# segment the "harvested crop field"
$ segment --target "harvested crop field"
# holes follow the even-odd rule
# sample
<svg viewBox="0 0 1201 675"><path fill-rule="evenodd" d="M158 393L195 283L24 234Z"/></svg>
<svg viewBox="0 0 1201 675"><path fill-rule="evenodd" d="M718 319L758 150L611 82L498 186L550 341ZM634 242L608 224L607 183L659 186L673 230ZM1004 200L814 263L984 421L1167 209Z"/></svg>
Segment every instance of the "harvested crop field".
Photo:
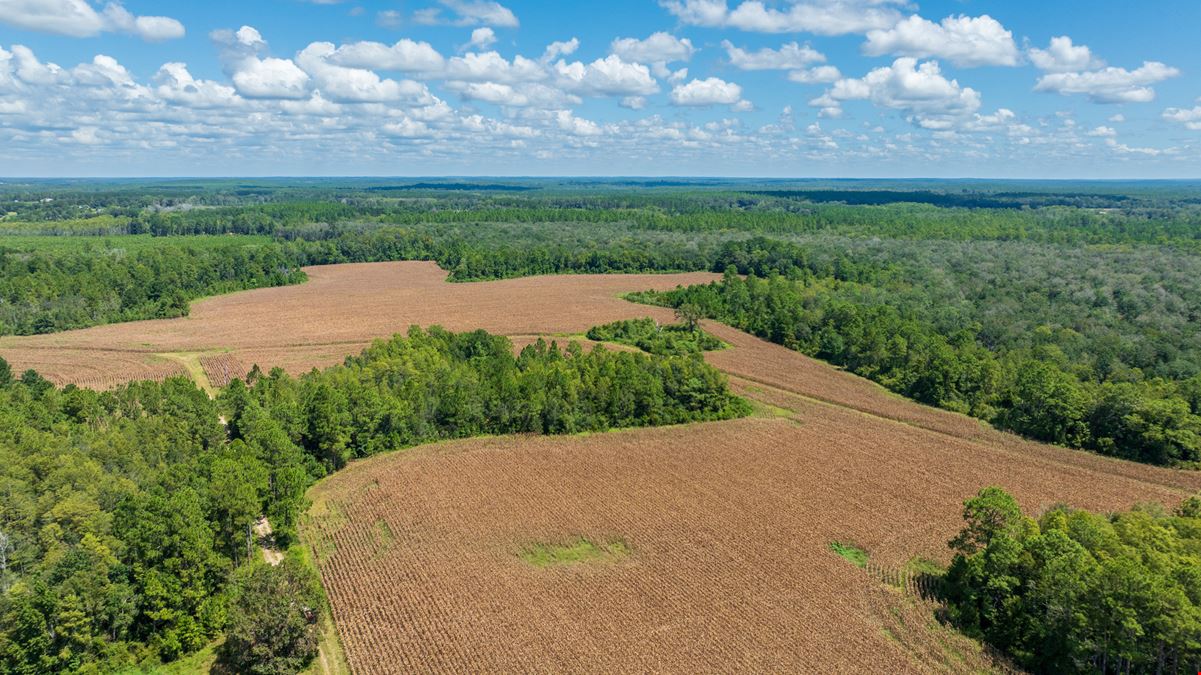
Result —
<svg viewBox="0 0 1201 675"><path fill-rule="evenodd" d="M47 335L0 338L0 353L18 372L32 367L57 384L73 383L104 389L127 381L185 374L186 370L166 355L183 353L206 354L199 362L210 382L219 387L257 365L266 370L277 366L295 374L340 363L347 355L356 354L375 339L406 331L412 325L439 325L455 331L481 328L511 337L518 348L542 336L582 335L589 327L617 320L650 316L664 323L674 321L671 310L630 303L619 298L622 293L707 282L717 277L707 273L656 275L565 275L467 283L448 283L445 272L430 261L336 265L307 268L310 280L302 285L248 291L196 301L189 317L115 324ZM890 393L871 382L721 324L705 322L706 329L732 348L707 353L705 358L719 369L747 380L959 437L1009 442L1013 437L999 434L972 418L916 404Z"/></svg>
<svg viewBox="0 0 1201 675"><path fill-rule="evenodd" d="M1138 477L1112 474L1076 461L1080 453L1063 452L1059 460L1039 459L837 407L799 400L792 410L776 409L775 417L574 437L515 437L446 443L364 461L320 483L309 493L315 504L301 534L315 552L351 665L356 672L613 671L961 671L987 666L985 658L956 642L935 626L911 626L903 640L890 624L901 610L882 593L880 581L829 551L831 541L851 542L869 552L873 569L895 569L917 556L947 561L946 541L958 530L961 501L984 485L1000 482L1032 513L1058 502L1106 511L1149 500L1175 504L1186 495L1170 472L1150 468ZM628 554L560 565L531 565L522 554L532 545L570 545L584 538L591 542L621 541ZM785 393L773 405L789 404Z"/></svg>
<svg viewBox="0 0 1201 675"><path fill-rule="evenodd" d="M654 316L668 322L672 315L668 310L635 306L617 297L624 292L710 282L716 275L701 273L662 275L571 275L470 283L447 283L446 273L430 261L336 265L307 268L310 280L302 285L252 290L196 301L188 317L116 324L47 335L0 338L0 354L19 371L32 367L57 384L74 383L103 388L138 379L158 379L183 372L155 355L167 353L224 352L223 360L203 363L211 381L220 384L239 368L280 366L293 373L336 364L376 339L407 331L411 325L438 325L457 331L483 328L498 334L521 336L584 332L593 325L631 317Z"/></svg>

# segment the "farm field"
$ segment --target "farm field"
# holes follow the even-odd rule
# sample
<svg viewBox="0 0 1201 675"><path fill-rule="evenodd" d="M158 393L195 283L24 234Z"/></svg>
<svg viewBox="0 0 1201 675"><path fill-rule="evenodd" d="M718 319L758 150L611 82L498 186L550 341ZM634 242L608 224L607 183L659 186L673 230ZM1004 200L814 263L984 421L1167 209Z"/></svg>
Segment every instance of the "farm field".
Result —
<svg viewBox="0 0 1201 675"><path fill-rule="evenodd" d="M346 356L358 353L373 340L407 330L410 325L440 325L454 331L482 329L509 336L517 349L541 337L579 335L595 324L650 315L664 323L673 320L671 309L629 303L618 296L629 291L701 283L715 277L707 273L648 275L568 275L466 283L447 283L446 273L431 262L398 262L336 265L307 268L310 280L305 284L240 292L197 301L189 317L115 324L47 335L0 338L0 354L19 372L32 367L54 383L106 388L129 381L189 374L189 365L201 367L212 386L222 386L257 364L265 370L277 366L295 374L340 363ZM996 430L971 417L918 404L891 393L876 384L799 353L713 321L704 322L706 330L731 346L704 354L707 361L778 405L781 395L825 402L953 437L986 443L1024 454L1063 458L1105 471L1137 476L1156 475L1182 488L1201 484L1194 474L1155 468L1027 441Z"/></svg>
<svg viewBox="0 0 1201 675"><path fill-rule="evenodd" d="M517 349L541 337L578 336L592 325L644 315L671 322L671 310L627 302L618 295L633 290L700 283L715 277L706 273L650 275L568 275L466 283L447 283L446 273L431 262L341 264L306 269L311 280L301 285L245 291L198 301L188 317L114 324L47 335L0 338L0 354L18 372L31 367L55 383L105 388L129 381L193 374L202 368L210 386L223 386L257 364L264 370L278 366L294 374L332 365L359 351L375 339L406 331L410 325L440 325L454 331L481 329L509 336ZM929 442L946 443L958 438L1020 454L1189 489L1201 486L1201 474L1164 469L1033 442L996 430L971 417L922 405L891 393L876 384L799 353L713 321L705 321L705 329L731 347L704 354L707 361L732 377L733 385L754 397L781 408L840 408L933 433ZM572 337L587 347L596 343Z"/></svg>
<svg viewBox="0 0 1201 675"><path fill-rule="evenodd" d="M73 383L102 389L129 381L184 374L184 367L163 354L223 352L200 360L213 384L219 385L259 364L264 369L278 365L294 373L338 363L375 339L406 331L412 325L440 325L453 331L483 329L517 338L557 333L579 334L596 324L637 316L653 316L669 321L671 310L635 306L618 298L621 293L651 288L662 289L708 281L716 277L706 273L651 275L589 275L524 278L494 282L446 283L446 273L431 262L340 264L305 269L311 279L305 284L229 294L195 302L188 317L123 323L39 336L0 338L0 354L20 372L31 367L56 384Z"/></svg>
<svg viewBox="0 0 1201 675"><path fill-rule="evenodd" d="M956 642L934 627L912 626L902 639L894 626L899 600L875 578L829 551L830 541L851 542L869 552L873 566L897 570L915 556L948 562L946 542L959 529L961 502L984 484L1002 482L1031 513L1059 502L1100 510L1120 509L1149 499L1174 504L1186 495L1168 471L1146 469L1139 477L1108 472L1065 450L1056 458L1035 458L1012 449L956 439L854 411L767 391L778 410L775 417L564 438L514 437L439 444L364 461L312 488L313 506L301 534L315 552L351 664L356 672L435 671L703 672L723 670L914 671L971 671L990 666L968 641ZM622 541L629 553L621 557L539 568L520 555L529 545L567 545L582 538L595 542ZM753 385L743 391L759 397L766 392Z"/></svg>
<svg viewBox="0 0 1201 675"><path fill-rule="evenodd" d="M450 284L444 271L428 261L334 265L306 268L310 281L300 285L245 291L196 301L188 317L113 324L40 336L0 337L0 354L19 372L32 367L55 384L108 388L130 381L189 374L176 355L195 354L211 385L222 386L257 365L266 370L277 365L294 374L332 365L359 351L375 339L406 331L410 325L439 325L455 331L481 329L509 336L518 349L542 336L580 335L593 325L647 315L665 323L673 319L671 310L626 302L618 296L626 292L702 283L717 277L707 273L648 275L568 275ZM709 320L705 328L732 348L705 353L705 358L721 370L752 382L963 438L1013 442L1013 435L999 433L972 418L918 404L890 393L875 384L788 349Z"/></svg>

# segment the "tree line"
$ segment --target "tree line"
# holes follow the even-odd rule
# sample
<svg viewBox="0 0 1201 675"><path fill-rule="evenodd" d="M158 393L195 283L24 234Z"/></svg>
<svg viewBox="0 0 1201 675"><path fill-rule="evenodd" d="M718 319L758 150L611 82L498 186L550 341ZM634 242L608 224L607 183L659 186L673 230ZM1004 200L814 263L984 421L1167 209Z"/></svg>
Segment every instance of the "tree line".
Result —
<svg viewBox="0 0 1201 675"><path fill-rule="evenodd" d="M235 241L221 246L160 246L129 252L86 244L64 251L21 251L4 248L0 239L0 334L39 334L122 321L187 315L189 301L198 297L251 288L297 283L306 279L293 257L278 246L247 246Z"/></svg>
<svg viewBox="0 0 1201 675"><path fill-rule="evenodd" d="M403 186L189 185L131 187L80 192L17 193L9 215L0 217L0 233L58 234L81 233L179 235L216 234L275 234L282 228L313 224L337 225L358 223L398 226L474 223L623 223L636 230L688 232L742 232L780 236L833 232L854 236L923 239L1030 241L1044 243L1107 244L1175 244L1196 252L1201 236L1201 201L1191 190L1082 191L1078 189L1043 190L822 189L765 190L734 185L682 186L656 190L600 185L573 188L515 184L497 192L488 185L429 184Z"/></svg>
<svg viewBox="0 0 1201 675"><path fill-rule="evenodd" d="M307 279L301 268L310 265L431 259L448 271L451 281L473 281L543 274L673 272L724 269L723 251L716 241L698 242L672 235L667 238L628 238L611 229L584 229L573 223L524 227L512 224L466 225L434 228L322 226L282 228L275 240L231 237L174 237L159 244L125 248L122 238L70 237L66 247L24 249L5 246L0 236L0 335L48 333L108 323L187 315L190 301L200 297L240 290L298 283ZM824 267L842 275L854 265L846 256L838 256ZM792 245L781 257L806 255L801 248ZM783 270L782 259L770 263Z"/></svg>
<svg viewBox="0 0 1201 675"><path fill-rule="evenodd" d="M8 249L0 237L0 334L39 334L116 322L187 315L190 301L204 296L254 288L298 283L307 279L301 267L310 265L407 260L433 260L450 272L451 281L507 278L534 274L681 271L708 269L707 254L680 243L648 249L642 242L617 240L606 243L557 241L547 233L523 236L519 241L505 240L506 230L499 227L467 237L456 231L436 233L400 227L322 229L290 238L264 242L205 237L165 240L162 245L126 250L119 239L72 238L69 248Z"/></svg>

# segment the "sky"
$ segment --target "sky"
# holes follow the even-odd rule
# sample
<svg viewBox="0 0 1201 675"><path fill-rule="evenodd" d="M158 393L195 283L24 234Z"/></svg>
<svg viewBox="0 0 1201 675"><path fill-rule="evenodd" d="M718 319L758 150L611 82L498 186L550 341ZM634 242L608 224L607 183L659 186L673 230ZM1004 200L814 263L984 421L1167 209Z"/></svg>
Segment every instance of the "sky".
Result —
<svg viewBox="0 0 1201 675"><path fill-rule="evenodd" d="M602 2L508 0L0 0L0 176L545 176L966 177L997 178L1201 178L1201 51L1195 48L1201 3L1194 0L928 0L609 0Z"/></svg>

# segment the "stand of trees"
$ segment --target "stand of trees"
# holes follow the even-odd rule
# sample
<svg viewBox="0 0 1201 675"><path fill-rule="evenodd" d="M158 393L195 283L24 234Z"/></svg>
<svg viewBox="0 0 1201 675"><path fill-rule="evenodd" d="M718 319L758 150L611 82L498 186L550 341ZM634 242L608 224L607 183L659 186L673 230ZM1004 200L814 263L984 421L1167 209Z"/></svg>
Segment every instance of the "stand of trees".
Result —
<svg viewBox="0 0 1201 675"><path fill-rule="evenodd" d="M509 340L481 332L454 334L433 327L377 343L340 366L294 378L277 369L232 382L214 401L187 379L134 383L110 392L54 387L31 370L16 380L0 359L0 624L0 673L106 672L132 664L168 661L198 649L229 630L231 645L276 641L255 663L293 664L279 671L261 669L227 654L234 672L289 672L311 652L307 620L289 608L319 608L300 569L236 571L258 559L250 528L260 515L268 515L282 545L293 544L307 486L355 458L440 439L515 432L561 433L728 418L748 413L748 403L730 393L723 376L696 356L664 357L536 343L514 357ZM302 596L295 603L278 604L271 589L293 589Z"/></svg>
<svg viewBox="0 0 1201 675"><path fill-rule="evenodd" d="M684 323L673 325L659 325L653 318L623 320L591 328L585 336L592 340L630 345L652 354L671 355L697 354L723 348L724 343L701 330L697 326Z"/></svg>
<svg viewBox="0 0 1201 675"><path fill-rule="evenodd" d="M943 583L949 618L958 628L1003 650L1021 666L1037 673L1191 673L1201 671L1201 496L1190 498L1173 514L1164 513L1157 507L1143 507L1108 517L1058 506L1035 520L1023 516L1015 500L1001 488L987 488L964 503L965 529L950 543L956 554Z"/></svg>
<svg viewBox="0 0 1201 675"><path fill-rule="evenodd" d="M302 672L317 657L320 637L318 626L322 615L328 608L320 581L300 555L294 551L289 553L279 565L273 566L263 562L249 564L237 570L230 583L228 624L225 640L219 650L215 673L258 675L277 675Z"/></svg>

